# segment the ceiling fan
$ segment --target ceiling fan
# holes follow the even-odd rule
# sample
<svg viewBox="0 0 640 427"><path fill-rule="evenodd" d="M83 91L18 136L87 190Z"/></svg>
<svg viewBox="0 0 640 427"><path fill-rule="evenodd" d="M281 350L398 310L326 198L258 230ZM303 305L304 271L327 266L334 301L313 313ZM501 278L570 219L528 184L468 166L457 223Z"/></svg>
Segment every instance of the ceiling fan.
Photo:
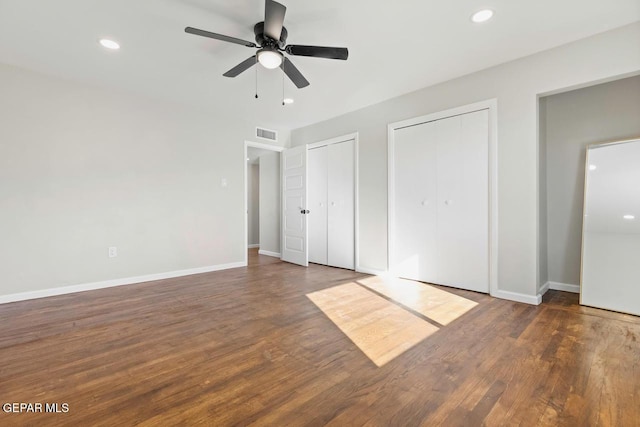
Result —
<svg viewBox="0 0 640 427"><path fill-rule="evenodd" d="M310 84L302 74L284 54L322 58L346 60L348 56L348 48L299 45L286 45L288 33L283 25L286 9L284 5L272 0L265 0L265 20L254 25L254 30L256 43L191 27L186 27L185 32L192 34L237 44L252 48L259 48L256 54L242 62L223 74L226 77L235 77L259 62L264 68L273 69L280 67L298 88L303 88Z"/></svg>

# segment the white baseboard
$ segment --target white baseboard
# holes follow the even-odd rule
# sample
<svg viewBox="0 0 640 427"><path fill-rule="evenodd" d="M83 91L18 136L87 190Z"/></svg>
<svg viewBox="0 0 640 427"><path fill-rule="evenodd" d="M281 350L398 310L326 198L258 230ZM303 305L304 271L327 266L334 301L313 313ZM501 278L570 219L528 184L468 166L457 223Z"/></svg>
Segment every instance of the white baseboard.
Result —
<svg viewBox="0 0 640 427"><path fill-rule="evenodd" d="M388 274L386 271L382 270L373 269L365 267L360 266L356 266L355 272L356 271L357 272L379 276Z"/></svg>
<svg viewBox="0 0 640 427"><path fill-rule="evenodd" d="M549 285L549 289L562 291L574 293L580 293L580 285L568 284L557 282L550 281L546 283Z"/></svg>
<svg viewBox="0 0 640 427"><path fill-rule="evenodd" d="M263 255L280 258L281 257L281 253L273 252L264 250L260 250L257 252L261 255Z"/></svg>
<svg viewBox="0 0 640 427"><path fill-rule="evenodd" d="M543 296L550 288L550 282L546 282L540 289L538 293L539 293L540 296Z"/></svg>
<svg viewBox="0 0 640 427"><path fill-rule="evenodd" d="M260 246L260 244L248 244L248 249L257 248L261 247Z"/></svg>
<svg viewBox="0 0 640 427"><path fill-rule="evenodd" d="M490 295L497 298L535 305L539 305L542 301L542 294L532 295L525 294L514 292L501 290L497 290Z"/></svg>
<svg viewBox="0 0 640 427"><path fill-rule="evenodd" d="M202 267L147 275L125 278L60 287L19 293L4 295L0 295L0 304L47 297L106 288L133 284L198 274L247 266L246 262L231 263Z"/></svg>

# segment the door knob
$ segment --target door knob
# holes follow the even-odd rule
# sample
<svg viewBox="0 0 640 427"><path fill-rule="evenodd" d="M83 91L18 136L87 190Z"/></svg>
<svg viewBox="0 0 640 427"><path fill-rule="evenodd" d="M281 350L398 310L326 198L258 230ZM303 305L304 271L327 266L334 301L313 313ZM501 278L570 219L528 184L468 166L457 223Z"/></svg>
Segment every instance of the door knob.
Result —
<svg viewBox="0 0 640 427"><path fill-rule="evenodd" d="M310 210L307 210L303 209L299 212L302 214L309 214L310 212Z"/></svg>

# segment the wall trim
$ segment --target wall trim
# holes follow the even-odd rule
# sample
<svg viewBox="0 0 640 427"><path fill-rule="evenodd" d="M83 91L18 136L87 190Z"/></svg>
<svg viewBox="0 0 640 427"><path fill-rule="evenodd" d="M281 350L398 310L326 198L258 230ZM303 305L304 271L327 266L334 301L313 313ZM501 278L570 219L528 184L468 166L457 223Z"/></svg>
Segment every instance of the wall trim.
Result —
<svg viewBox="0 0 640 427"><path fill-rule="evenodd" d="M568 292L575 293L580 293L580 286L578 285L572 284L568 284L557 282L550 281L546 283L549 285L549 289Z"/></svg>
<svg viewBox="0 0 640 427"><path fill-rule="evenodd" d="M381 276L389 274L386 271L369 268L360 266L356 266L355 272L363 273L377 276Z"/></svg>
<svg viewBox="0 0 640 427"><path fill-rule="evenodd" d="M260 246L260 244L248 244L247 247L249 249L255 248L259 248Z"/></svg>
<svg viewBox="0 0 640 427"><path fill-rule="evenodd" d="M531 295L514 292L497 289L492 292L491 296L502 299L523 303L534 305L539 305L542 301L542 294Z"/></svg>
<svg viewBox="0 0 640 427"><path fill-rule="evenodd" d="M260 250L259 249L258 254L263 255L280 258L281 257L281 253L269 251L264 250Z"/></svg>
<svg viewBox="0 0 640 427"><path fill-rule="evenodd" d="M60 295L101 289L167 279L217 271L241 267L245 267L247 262L235 262L229 263L174 271L124 278L67 286L4 295L0 295L0 304L26 300L42 298Z"/></svg>
<svg viewBox="0 0 640 427"><path fill-rule="evenodd" d="M541 286L538 293L541 297L542 296L550 289L550 282L547 282Z"/></svg>

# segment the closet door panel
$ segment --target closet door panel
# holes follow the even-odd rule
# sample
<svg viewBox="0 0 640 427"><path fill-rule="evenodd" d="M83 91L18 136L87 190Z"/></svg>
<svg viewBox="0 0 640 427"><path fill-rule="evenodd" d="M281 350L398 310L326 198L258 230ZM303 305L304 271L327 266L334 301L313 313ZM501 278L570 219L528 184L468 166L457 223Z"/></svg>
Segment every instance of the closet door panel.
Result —
<svg viewBox="0 0 640 427"><path fill-rule="evenodd" d="M436 176L437 156L434 123L426 123L401 129L395 131L394 158L394 220L395 236L391 262L394 267L394 274L405 278L435 283L437 279L437 225L436 221L437 205L437 187Z"/></svg>
<svg viewBox="0 0 640 427"><path fill-rule="evenodd" d="M327 169L328 171L328 147L322 147L309 150L308 155L308 208L310 212L308 216L309 254L309 262L317 263L326 265L328 261L327 254L328 243L327 232L327 202L328 180Z"/></svg>
<svg viewBox="0 0 640 427"><path fill-rule="evenodd" d="M486 110L440 120L436 122L438 199L437 214L438 229L437 234L437 245L438 283L484 292L489 292L488 279L488 114Z"/></svg>
<svg viewBox="0 0 640 427"><path fill-rule="evenodd" d="M464 244L460 251L466 267L461 278L468 288L481 292L489 293L489 154L488 145L489 141L488 116L488 111L484 110L461 116L462 148L464 155L460 157L463 164L464 175L462 190L465 203L460 214L461 220L460 232L466 237Z"/></svg>
<svg viewBox="0 0 640 427"><path fill-rule="evenodd" d="M355 178L354 155L354 140L328 146L328 199L328 216L327 220L328 236L328 265L342 268L355 269L355 249L354 245L355 229L354 219L355 207Z"/></svg>

